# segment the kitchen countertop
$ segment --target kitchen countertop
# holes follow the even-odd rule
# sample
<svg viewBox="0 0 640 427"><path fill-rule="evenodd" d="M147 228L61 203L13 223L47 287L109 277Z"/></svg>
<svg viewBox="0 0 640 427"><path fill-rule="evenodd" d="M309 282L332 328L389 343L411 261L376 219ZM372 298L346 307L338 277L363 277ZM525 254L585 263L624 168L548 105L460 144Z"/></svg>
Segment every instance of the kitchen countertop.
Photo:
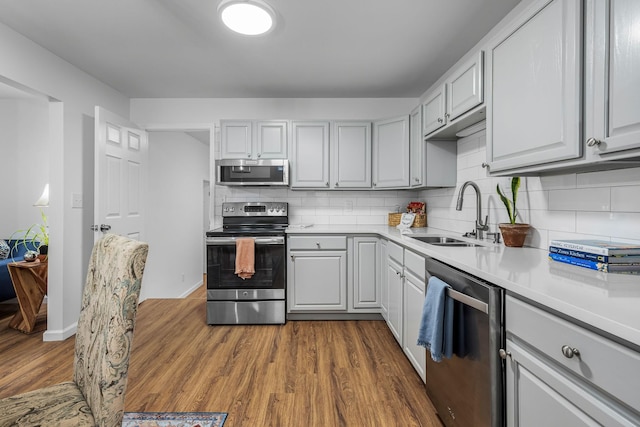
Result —
<svg viewBox="0 0 640 427"><path fill-rule="evenodd" d="M403 235L394 227L382 225L314 225L306 228L288 228L287 234L342 234L346 235L375 234L422 254L441 261L501 287L512 293L516 294L598 329L607 334L625 341L638 349L640 345L640 275L631 275L599 272L548 260L548 251L532 248L512 248L494 244L489 239L481 242L488 246L468 247L446 247L430 245L411 238L411 234ZM428 228L411 228L413 235L445 235L471 241L453 232Z"/></svg>

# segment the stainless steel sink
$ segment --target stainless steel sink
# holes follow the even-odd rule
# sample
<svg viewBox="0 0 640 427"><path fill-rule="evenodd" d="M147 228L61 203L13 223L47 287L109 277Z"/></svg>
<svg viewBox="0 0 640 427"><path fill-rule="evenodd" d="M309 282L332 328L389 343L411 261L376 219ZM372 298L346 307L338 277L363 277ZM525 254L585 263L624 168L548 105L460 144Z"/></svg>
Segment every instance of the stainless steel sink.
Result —
<svg viewBox="0 0 640 427"><path fill-rule="evenodd" d="M450 237L442 236L409 236L412 238L425 243L438 246L457 247L471 247L482 246L482 245L471 242Z"/></svg>

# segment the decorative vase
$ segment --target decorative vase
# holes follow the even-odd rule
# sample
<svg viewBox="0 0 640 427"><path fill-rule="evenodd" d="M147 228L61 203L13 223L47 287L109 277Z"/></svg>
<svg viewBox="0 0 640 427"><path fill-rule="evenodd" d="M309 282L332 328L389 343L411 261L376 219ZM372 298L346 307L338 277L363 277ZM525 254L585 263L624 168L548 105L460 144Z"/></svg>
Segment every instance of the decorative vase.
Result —
<svg viewBox="0 0 640 427"><path fill-rule="evenodd" d="M518 223L514 224L508 223L500 223L499 226L503 239L505 246L512 247L522 247L527 235L530 228L530 224L524 224Z"/></svg>

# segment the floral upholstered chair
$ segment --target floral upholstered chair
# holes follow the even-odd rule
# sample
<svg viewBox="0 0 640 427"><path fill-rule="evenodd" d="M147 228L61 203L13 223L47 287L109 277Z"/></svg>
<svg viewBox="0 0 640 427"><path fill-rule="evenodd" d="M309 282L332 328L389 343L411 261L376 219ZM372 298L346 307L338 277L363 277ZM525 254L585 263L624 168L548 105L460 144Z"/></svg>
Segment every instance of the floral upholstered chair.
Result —
<svg viewBox="0 0 640 427"><path fill-rule="evenodd" d="M91 257L82 302L76 337L73 380L49 387L0 400L0 426L102 426L111 427L120 426L122 422L129 361L141 282L148 252L148 244L109 234L95 244Z"/></svg>

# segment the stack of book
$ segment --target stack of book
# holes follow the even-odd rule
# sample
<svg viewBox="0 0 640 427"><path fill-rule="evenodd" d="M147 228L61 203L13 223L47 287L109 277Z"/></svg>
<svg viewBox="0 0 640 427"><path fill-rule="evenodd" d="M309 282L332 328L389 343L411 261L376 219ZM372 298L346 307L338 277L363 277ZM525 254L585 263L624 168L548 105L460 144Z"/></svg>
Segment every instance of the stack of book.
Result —
<svg viewBox="0 0 640 427"><path fill-rule="evenodd" d="M596 240L551 240L549 250L549 258L552 260L573 265L600 271L607 272L634 274L640 274L640 245L629 244Z"/></svg>

